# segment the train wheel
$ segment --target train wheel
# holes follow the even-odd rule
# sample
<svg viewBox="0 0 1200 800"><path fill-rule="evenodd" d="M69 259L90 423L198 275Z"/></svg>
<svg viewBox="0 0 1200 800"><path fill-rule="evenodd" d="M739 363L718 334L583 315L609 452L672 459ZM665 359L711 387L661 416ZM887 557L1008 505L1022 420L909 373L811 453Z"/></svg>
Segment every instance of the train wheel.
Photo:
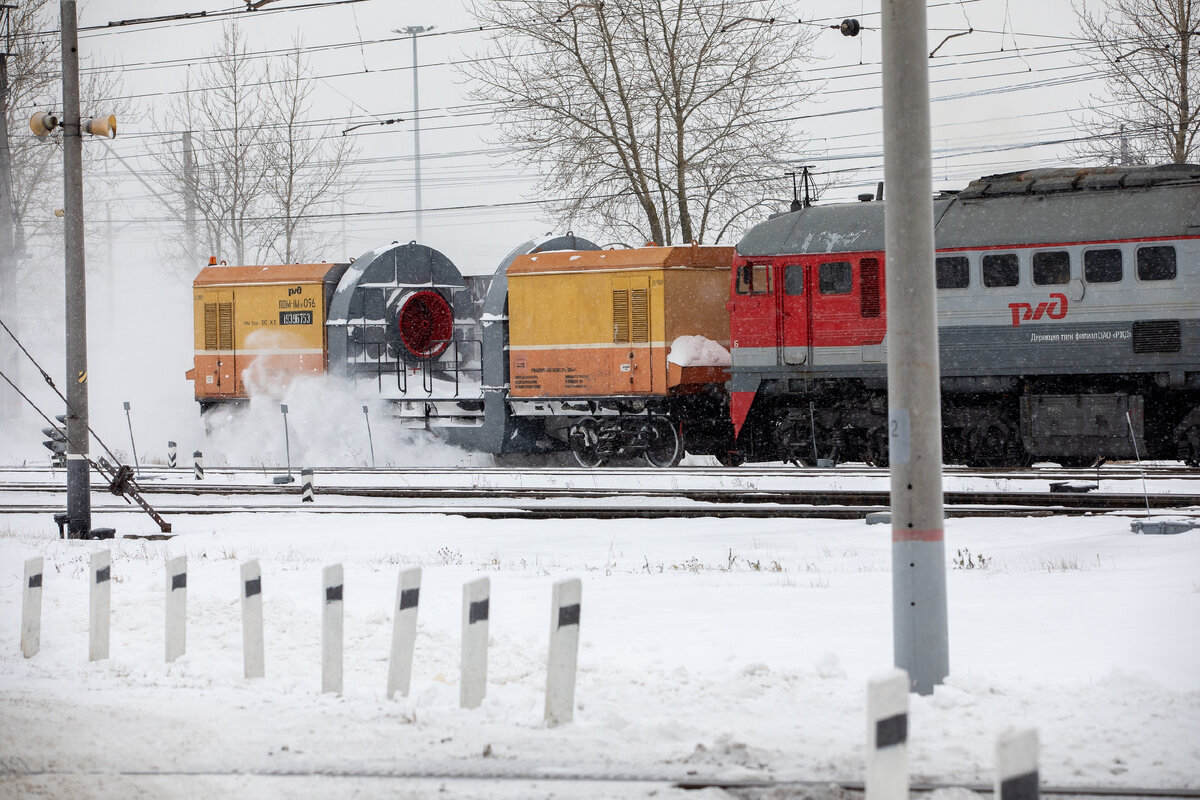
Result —
<svg viewBox="0 0 1200 800"><path fill-rule="evenodd" d="M591 420L584 420L570 429L569 440L571 449L577 463L583 468L597 468L602 466L606 463L607 459L600 455L598 450L599 438L598 428L595 422Z"/></svg>
<svg viewBox="0 0 1200 800"><path fill-rule="evenodd" d="M869 436L869 440L867 457L866 462L876 467L887 468L889 465L888 434L886 426L877 430Z"/></svg>
<svg viewBox="0 0 1200 800"><path fill-rule="evenodd" d="M1028 466L1031 460L1013 429L999 424L988 425L987 430L977 438L971 450L966 456L965 460L968 467L989 468L1018 467Z"/></svg>
<svg viewBox="0 0 1200 800"><path fill-rule="evenodd" d="M652 466L658 468L665 468L677 466L683 458L684 452L682 441L674 424L668 420L652 422L652 433L654 440L647 448L644 453L645 460Z"/></svg>

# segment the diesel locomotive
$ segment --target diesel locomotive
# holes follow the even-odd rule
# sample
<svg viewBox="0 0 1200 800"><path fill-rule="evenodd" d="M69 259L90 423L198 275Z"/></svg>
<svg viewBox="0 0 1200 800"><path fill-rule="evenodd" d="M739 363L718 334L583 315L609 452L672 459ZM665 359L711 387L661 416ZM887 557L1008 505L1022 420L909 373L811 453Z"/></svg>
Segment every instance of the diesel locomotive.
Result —
<svg viewBox="0 0 1200 800"><path fill-rule="evenodd" d="M364 397L381 398L403 423L436 430L454 444L495 454L570 451L583 467L636 456L655 466L675 465L685 452L715 455L721 462L855 460L887 464L885 202L866 195L861 202L815 206L777 215L748 231L735 248L699 246L604 249L572 234L523 243L502 260L490 279L464 277L444 254L414 242L377 248L349 264L207 267L195 280L195 365L188 375L205 414L282 385L295 375L329 373L347 379ZM933 198L945 454L948 461L981 466L1022 466L1038 458L1070 465L1137 456L1200 464L1200 165L1039 170L986 177Z"/></svg>

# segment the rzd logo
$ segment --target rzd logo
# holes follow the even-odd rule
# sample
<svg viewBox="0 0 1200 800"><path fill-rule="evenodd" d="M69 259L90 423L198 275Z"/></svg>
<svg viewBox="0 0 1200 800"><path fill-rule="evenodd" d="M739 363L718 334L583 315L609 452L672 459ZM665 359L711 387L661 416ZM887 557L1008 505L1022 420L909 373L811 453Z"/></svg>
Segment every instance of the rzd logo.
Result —
<svg viewBox="0 0 1200 800"><path fill-rule="evenodd" d="M1010 303L1009 307L1012 314L1012 327L1019 327L1021 322L1036 321L1045 316L1055 320L1063 319L1068 311L1068 298L1062 293L1051 293L1049 301L1040 302L1035 309L1030 303Z"/></svg>

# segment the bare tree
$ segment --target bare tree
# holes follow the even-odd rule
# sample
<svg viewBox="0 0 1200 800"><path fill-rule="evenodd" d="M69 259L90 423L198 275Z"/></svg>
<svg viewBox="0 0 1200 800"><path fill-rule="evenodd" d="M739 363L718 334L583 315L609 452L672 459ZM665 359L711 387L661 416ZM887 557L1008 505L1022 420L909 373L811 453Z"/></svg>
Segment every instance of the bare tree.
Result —
<svg viewBox="0 0 1200 800"><path fill-rule="evenodd" d="M166 113L167 126L172 133L192 130L195 159L189 170L181 150L168 149L159 157L168 190L183 200L192 199L202 224L209 254L227 254L241 264L247 263L248 252L257 246L264 226L267 208L262 190L267 181L268 165L261 86L265 74L252 59L243 33L233 23L223 28L222 39L211 60L206 61L189 80L188 86Z"/></svg>
<svg viewBox="0 0 1200 800"><path fill-rule="evenodd" d="M1197 134L1200 130L1200 74L1193 63L1195 37L1200 35L1200 0L1106 0L1098 9L1090 10L1077 0L1073 6L1080 23L1081 35L1092 44L1083 52L1086 59L1105 74L1108 97L1096 98L1090 106L1091 118L1083 123L1095 131L1095 135L1075 148L1080 155L1113 163L1187 162L1197 157Z"/></svg>
<svg viewBox="0 0 1200 800"><path fill-rule="evenodd" d="M795 76L811 49L812 27L772 22L779 11L775 0L624 0L610 3L561 0L471 0L472 12L491 34L491 56L463 67L475 84L474 98L495 102L505 139L528 165L546 172L545 195L563 200L555 211L564 222L584 218L620 238L630 235L660 243L717 240L740 227L751 212L771 202L768 181L779 182L790 155L797 158L804 140L787 118L816 88Z"/></svg>
<svg viewBox="0 0 1200 800"><path fill-rule="evenodd" d="M309 244L302 247L300 237L311 225L311 215L330 209L352 191L355 182L346 178L347 167L356 154L352 140L336 132L331 125L309 125L312 85L302 53L302 44L297 39L278 69L267 69L265 106L271 109L279 124L265 143L269 167L264 184L264 192L272 205L265 237L268 249L285 263L309 258L317 251Z"/></svg>

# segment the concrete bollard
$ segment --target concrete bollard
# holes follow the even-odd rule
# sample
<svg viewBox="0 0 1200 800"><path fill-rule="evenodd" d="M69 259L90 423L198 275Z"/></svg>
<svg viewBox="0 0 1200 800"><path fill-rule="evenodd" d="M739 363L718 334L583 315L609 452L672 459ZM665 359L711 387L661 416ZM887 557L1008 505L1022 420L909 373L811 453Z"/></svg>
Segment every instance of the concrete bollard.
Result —
<svg viewBox="0 0 1200 800"><path fill-rule="evenodd" d="M171 663L184 654L186 649L186 615L187 577L186 554L166 561L165 571L165 660Z"/></svg>
<svg viewBox="0 0 1200 800"><path fill-rule="evenodd" d="M313 470L310 468L304 468L301 470L302 484L302 502L314 502L314 487Z"/></svg>
<svg viewBox="0 0 1200 800"><path fill-rule="evenodd" d="M909 678L905 670L894 670L871 681L868 686L867 723L868 727L866 764L865 800L907 800L909 794L907 751Z"/></svg>
<svg viewBox="0 0 1200 800"><path fill-rule="evenodd" d="M204 480L203 453L198 450L193 452L194 466L194 480Z"/></svg>
<svg viewBox="0 0 1200 800"><path fill-rule="evenodd" d="M21 648L23 657L30 658L40 650L40 628L44 561L41 556L26 560L24 571L21 638Z"/></svg>
<svg viewBox="0 0 1200 800"><path fill-rule="evenodd" d="M169 439L167 449L167 464L168 468L173 469L177 467L177 445L175 441L170 441Z"/></svg>
<svg viewBox="0 0 1200 800"><path fill-rule="evenodd" d="M111 593L111 554L109 550L102 550L91 553L89 575L90 580L89 625L89 662L109 658L109 644Z"/></svg>
<svg viewBox="0 0 1200 800"><path fill-rule="evenodd" d="M485 577L465 584L463 591L460 703L461 708L476 708L481 704L486 694L488 630L490 583L489 579Z"/></svg>
<svg viewBox="0 0 1200 800"><path fill-rule="evenodd" d="M392 643L387 686L387 698L392 699L398 690L403 697L408 695L410 687L417 621L421 575L420 567L401 571L398 582L396 608L394 619Z"/></svg>
<svg viewBox="0 0 1200 800"><path fill-rule="evenodd" d="M265 661L263 627L263 610L261 572L259 562L255 559L241 564L241 594L243 638L244 674L247 679L265 677Z"/></svg>
<svg viewBox="0 0 1200 800"><path fill-rule="evenodd" d="M999 735L996 744L996 770L993 795L994 800L1039 800L1039 739L1036 729L1010 730Z"/></svg>
<svg viewBox="0 0 1200 800"><path fill-rule="evenodd" d="M322 666L322 693L330 693L341 694L343 690L343 655L344 611L343 592L344 586L342 565L336 564L323 568Z"/></svg>
<svg viewBox="0 0 1200 800"><path fill-rule="evenodd" d="M566 723L573 719L573 712L580 624L581 598L581 582L578 578L555 582L552 591L551 624L545 705L545 721L551 725Z"/></svg>

